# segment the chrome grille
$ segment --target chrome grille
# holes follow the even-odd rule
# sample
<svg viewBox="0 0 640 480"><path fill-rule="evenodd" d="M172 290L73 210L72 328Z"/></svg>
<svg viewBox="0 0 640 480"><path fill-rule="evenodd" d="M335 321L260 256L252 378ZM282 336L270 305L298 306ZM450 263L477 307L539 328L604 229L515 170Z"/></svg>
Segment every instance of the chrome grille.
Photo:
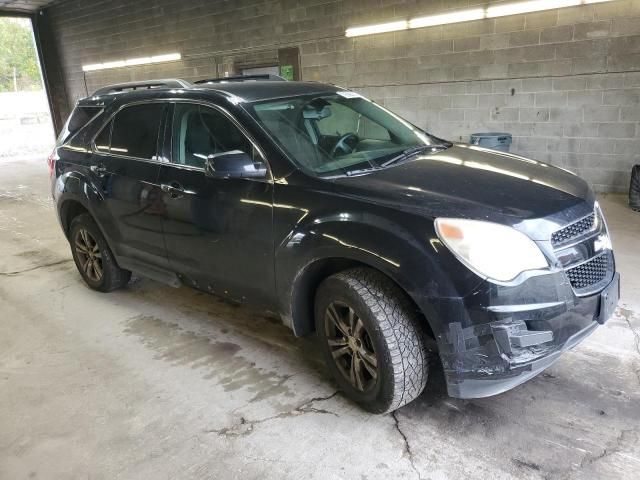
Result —
<svg viewBox="0 0 640 480"><path fill-rule="evenodd" d="M609 253L606 251L585 262L574 267L567 269L566 272L571 284L574 289L579 290L595 285L604 280L607 275L609 262Z"/></svg>
<svg viewBox="0 0 640 480"><path fill-rule="evenodd" d="M551 236L551 242L553 246L561 245L588 232L593 229L595 221L595 216L593 213L588 216L581 219L555 232Z"/></svg>

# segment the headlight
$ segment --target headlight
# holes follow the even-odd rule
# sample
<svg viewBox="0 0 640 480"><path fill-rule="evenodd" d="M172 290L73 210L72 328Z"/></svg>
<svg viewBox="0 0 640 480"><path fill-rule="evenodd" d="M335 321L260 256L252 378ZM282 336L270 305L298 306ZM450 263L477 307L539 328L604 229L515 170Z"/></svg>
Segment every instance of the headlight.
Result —
<svg viewBox="0 0 640 480"><path fill-rule="evenodd" d="M523 271L546 268L548 263L544 255L535 243L524 234L510 227L490 222L463 219L437 218L435 224L437 233L442 243L448 247L460 261L480 276L504 282L510 281Z"/></svg>

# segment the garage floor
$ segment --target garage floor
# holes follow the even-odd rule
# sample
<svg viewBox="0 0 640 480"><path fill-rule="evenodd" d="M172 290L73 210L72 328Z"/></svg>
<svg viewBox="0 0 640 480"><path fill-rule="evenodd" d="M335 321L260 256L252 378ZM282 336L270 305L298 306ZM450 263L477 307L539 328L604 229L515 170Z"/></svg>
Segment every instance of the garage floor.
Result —
<svg viewBox="0 0 640 480"><path fill-rule="evenodd" d="M188 288L172 289L145 279L137 279L127 290L104 295L87 289L76 271L49 199L47 169L44 161L0 162L0 479L79 478L103 479L251 478L385 479L638 478L640 464L640 215L626 209L622 195L601 198L611 228L623 282L622 302L615 318L539 377L501 396L465 402L445 396L442 374L435 367L425 394L393 415L370 416L345 399L328 380L311 339L298 339L276 322L245 308L235 307Z"/></svg>

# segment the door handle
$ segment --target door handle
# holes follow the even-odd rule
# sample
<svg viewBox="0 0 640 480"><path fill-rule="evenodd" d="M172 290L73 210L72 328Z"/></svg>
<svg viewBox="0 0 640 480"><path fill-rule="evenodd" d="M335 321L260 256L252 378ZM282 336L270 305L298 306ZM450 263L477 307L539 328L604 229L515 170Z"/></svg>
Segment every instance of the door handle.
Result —
<svg viewBox="0 0 640 480"><path fill-rule="evenodd" d="M182 197L185 192L184 188L177 182L173 182L170 184L161 184L161 190L169 195L169 197L173 199Z"/></svg>
<svg viewBox="0 0 640 480"><path fill-rule="evenodd" d="M107 174L107 172L106 168L102 165L93 165L91 166L90 167L90 171L98 176L103 176Z"/></svg>

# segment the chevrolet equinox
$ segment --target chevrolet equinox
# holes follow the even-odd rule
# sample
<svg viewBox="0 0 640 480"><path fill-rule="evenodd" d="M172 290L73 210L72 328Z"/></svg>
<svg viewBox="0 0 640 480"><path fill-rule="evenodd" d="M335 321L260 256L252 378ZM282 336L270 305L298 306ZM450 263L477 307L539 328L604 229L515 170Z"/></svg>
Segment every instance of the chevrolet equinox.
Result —
<svg viewBox="0 0 640 480"><path fill-rule="evenodd" d="M77 102L48 161L58 216L80 274L89 287L104 292L126 286L133 272L176 287L182 284L273 311L299 336L315 332L330 370L342 392L366 409L378 413L391 411L415 399L425 387L431 355L442 363L449 396L472 399L501 393L537 375L609 319L619 298L619 281L605 219L587 182L567 171L532 159L439 139L355 92L322 83L230 78L188 82L172 79L107 86Z"/></svg>

